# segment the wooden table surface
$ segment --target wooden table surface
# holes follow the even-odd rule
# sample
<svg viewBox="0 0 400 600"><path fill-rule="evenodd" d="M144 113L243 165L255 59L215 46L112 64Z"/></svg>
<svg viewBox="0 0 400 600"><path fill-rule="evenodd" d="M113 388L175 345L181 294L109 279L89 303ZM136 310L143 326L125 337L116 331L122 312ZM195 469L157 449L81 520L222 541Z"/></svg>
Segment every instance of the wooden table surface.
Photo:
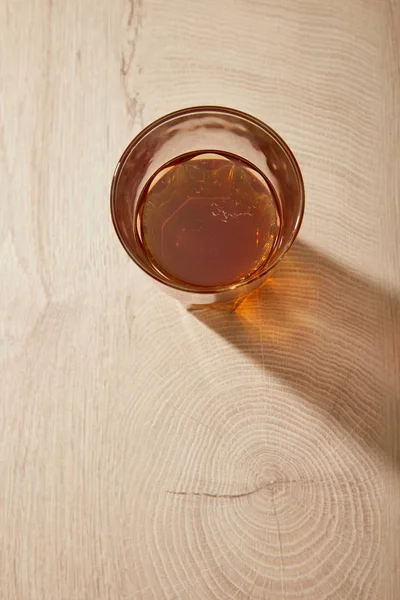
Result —
<svg viewBox="0 0 400 600"><path fill-rule="evenodd" d="M400 592L400 304L400 173L400 0L67 0L2 0L0 7L0 270L0 600L206 600L213 599L398 600ZM193 315L167 296L130 262L114 234L109 214L109 188L114 167L124 147L143 126L170 110L205 103L231 106L252 113L275 128L294 150L304 174L307 196L306 216L298 242L267 284L231 315L214 311Z"/></svg>

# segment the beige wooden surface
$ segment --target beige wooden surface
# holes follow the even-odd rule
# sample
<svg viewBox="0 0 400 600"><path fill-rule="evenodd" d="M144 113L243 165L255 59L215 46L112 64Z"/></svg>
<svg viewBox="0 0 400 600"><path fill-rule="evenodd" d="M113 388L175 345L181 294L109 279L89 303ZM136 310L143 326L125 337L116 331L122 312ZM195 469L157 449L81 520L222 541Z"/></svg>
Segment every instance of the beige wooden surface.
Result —
<svg viewBox="0 0 400 600"><path fill-rule="evenodd" d="M400 3L396 0L195 0L2 0L0 4L0 261L1 283L0 296L0 600L158 600L215 599L398 600L400 592L399 311ZM124 147L141 127L170 110L203 103L227 105L251 112L274 127L290 143L302 166L307 190L307 212L300 239L267 286L244 303L237 314L189 314L155 287L128 259L114 235L109 217L108 196L112 171Z"/></svg>

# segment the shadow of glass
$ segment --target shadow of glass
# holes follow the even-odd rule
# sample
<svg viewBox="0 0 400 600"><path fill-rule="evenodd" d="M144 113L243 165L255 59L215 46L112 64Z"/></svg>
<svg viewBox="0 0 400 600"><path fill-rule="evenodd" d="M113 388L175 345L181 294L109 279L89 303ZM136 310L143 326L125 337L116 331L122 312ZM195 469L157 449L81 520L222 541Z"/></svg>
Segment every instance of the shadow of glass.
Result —
<svg viewBox="0 0 400 600"><path fill-rule="evenodd" d="M194 313L199 320L290 386L305 400L318 406L318 410L330 420L334 418L338 424L361 445L400 467L398 434L400 430L399 403L400 307L398 299L370 281L363 279L301 242L298 242L265 285L246 299L233 314L211 309Z"/></svg>

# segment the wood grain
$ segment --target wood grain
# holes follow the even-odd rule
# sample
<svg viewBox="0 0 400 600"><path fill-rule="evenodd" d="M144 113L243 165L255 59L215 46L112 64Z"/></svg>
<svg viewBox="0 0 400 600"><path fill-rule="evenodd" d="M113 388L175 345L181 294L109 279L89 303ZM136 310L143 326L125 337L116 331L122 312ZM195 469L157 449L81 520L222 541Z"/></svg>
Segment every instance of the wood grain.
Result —
<svg viewBox="0 0 400 600"><path fill-rule="evenodd" d="M400 6L397 0L223 0L168 0L69 0L4 0L0 5L0 184L2 192L0 227L0 370L0 598L6 600L151 600L221 599L397 600L400 587L400 323L399 172L400 144ZM113 169L123 148L141 127L170 110L203 103L227 105L251 112L271 125L290 143L302 166L307 190L307 213L299 241L263 290L246 300L235 314L187 313L130 264L112 231L107 196Z"/></svg>

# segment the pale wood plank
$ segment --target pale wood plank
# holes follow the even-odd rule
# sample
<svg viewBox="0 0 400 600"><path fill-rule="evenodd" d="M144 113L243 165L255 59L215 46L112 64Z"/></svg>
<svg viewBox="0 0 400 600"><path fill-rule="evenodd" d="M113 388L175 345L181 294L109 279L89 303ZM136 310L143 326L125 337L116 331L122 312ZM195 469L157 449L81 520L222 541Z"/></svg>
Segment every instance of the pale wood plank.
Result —
<svg viewBox="0 0 400 600"><path fill-rule="evenodd" d="M136 0L126 1L3 0L0 6L0 184L3 198L0 222L0 371L0 597L6 600L263 599L396 600L400 589L399 316L399 161L400 133L399 4L394 0L317 1L261 0L191 1ZM169 110L200 103L228 105L251 112L279 130L300 159L307 187L307 213L300 240L267 287L244 303L236 315L190 314L158 290L127 260L111 228L108 206L108 187L119 154L138 129Z"/></svg>

